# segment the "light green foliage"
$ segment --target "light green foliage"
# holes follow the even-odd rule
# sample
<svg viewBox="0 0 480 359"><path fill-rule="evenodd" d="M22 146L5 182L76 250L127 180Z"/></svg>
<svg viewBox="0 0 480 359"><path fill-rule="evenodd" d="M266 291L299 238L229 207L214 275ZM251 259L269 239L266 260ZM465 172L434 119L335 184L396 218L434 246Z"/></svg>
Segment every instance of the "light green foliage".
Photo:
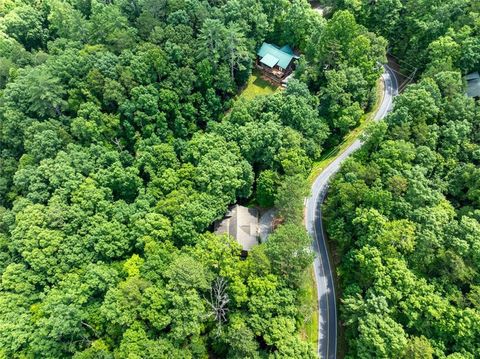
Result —
<svg viewBox="0 0 480 359"><path fill-rule="evenodd" d="M429 341L425 337L421 336L422 337L414 337L410 338L407 349L404 356L405 358L418 359L424 358L429 359L433 358L433 349Z"/></svg>
<svg viewBox="0 0 480 359"><path fill-rule="evenodd" d="M298 176L287 176L277 190L275 201L275 205L279 211L279 215L288 223L300 223L303 217L304 205L304 198L308 196L309 190L307 181L302 176L296 175Z"/></svg>
<svg viewBox="0 0 480 359"><path fill-rule="evenodd" d="M274 94L277 91L279 91L278 87L274 86L269 82L265 80L261 77L261 72L254 69L252 73L247 82L246 86L239 95L239 100L242 99L251 100L258 96Z"/></svg>
<svg viewBox="0 0 480 359"><path fill-rule="evenodd" d="M293 286L299 285L305 270L311 263L313 259L313 254L310 249L311 239L302 226L293 224L285 224L277 229L269 238L265 249L267 257L269 258L274 273L281 277L284 277L287 283Z"/></svg>

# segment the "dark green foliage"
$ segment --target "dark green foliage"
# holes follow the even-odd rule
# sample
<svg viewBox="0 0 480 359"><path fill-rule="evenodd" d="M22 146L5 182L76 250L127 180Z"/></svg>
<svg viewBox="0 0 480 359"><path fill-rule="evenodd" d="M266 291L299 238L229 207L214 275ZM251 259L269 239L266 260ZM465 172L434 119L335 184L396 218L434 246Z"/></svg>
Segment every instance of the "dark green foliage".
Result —
<svg viewBox="0 0 480 359"><path fill-rule="evenodd" d="M257 181L256 197L257 201L261 207L273 207L277 191L278 183L279 179L277 173L271 170L266 170L261 172Z"/></svg>

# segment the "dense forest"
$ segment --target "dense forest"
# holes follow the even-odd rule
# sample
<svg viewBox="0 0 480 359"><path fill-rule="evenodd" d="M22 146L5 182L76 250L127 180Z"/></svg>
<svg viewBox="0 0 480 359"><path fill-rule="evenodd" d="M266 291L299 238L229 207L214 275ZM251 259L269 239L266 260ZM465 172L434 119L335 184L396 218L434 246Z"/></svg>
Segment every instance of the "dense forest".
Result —
<svg viewBox="0 0 480 359"><path fill-rule="evenodd" d="M480 109L478 103L465 95L465 82L462 76L472 71L480 71L480 5L478 1L377 1L374 6L370 1L345 1L336 3L341 8L354 9L360 22L389 39L392 50L405 66L416 66L421 76L395 102L394 110L385 121L370 127L365 135L365 146L351 159L347 161L331 186L325 209L327 227L340 264L338 270L342 295L340 312L345 331L348 358L432 358L467 359L480 357Z"/></svg>
<svg viewBox="0 0 480 359"><path fill-rule="evenodd" d="M0 358L8 358L252 358L314 358L316 350L299 336L299 329L310 314L301 301L301 284L305 269L311 265L310 239L301 225L306 176L314 160L356 126L375 101L375 85L385 61L386 40L358 24L350 11L338 11L327 22L304 0L112 0L7 0L0 2ZM264 41L289 45L301 53L296 78L284 91L249 101L235 100L252 71L257 47ZM266 243L258 246L242 261L240 247L233 239L212 234L212 223L224 215L229 205L238 202L278 207L283 223Z"/></svg>

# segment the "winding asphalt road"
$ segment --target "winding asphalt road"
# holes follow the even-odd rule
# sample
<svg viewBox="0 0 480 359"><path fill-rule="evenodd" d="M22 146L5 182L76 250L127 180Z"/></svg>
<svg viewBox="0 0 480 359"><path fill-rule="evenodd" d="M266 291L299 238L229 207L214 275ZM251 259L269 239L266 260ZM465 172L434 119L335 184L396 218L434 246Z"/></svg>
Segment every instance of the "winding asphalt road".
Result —
<svg viewBox="0 0 480 359"><path fill-rule="evenodd" d="M317 178L314 183L311 190L311 195L306 201L306 226L308 231L312 236L314 240L313 248L316 254L314 266L319 301L318 352L320 359L336 359L337 353L337 314L336 301L333 277L322 220L321 205L325 198L330 178L340 169L341 164L345 159L363 145L359 138L352 144L330 164L323 171ZM387 65L383 75L384 87L384 95L383 100L374 118L375 122L383 119L393 107L393 99L398 93L398 82L393 71Z"/></svg>

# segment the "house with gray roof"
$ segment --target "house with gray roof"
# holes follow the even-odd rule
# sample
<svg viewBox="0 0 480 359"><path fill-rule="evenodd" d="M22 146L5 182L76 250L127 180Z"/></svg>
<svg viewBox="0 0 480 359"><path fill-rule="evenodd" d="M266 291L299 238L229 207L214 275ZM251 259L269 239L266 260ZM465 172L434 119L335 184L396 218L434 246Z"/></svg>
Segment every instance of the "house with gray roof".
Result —
<svg viewBox="0 0 480 359"><path fill-rule="evenodd" d="M288 45L282 47L264 42L257 53L257 67L266 73L272 79L280 82L289 75L291 74L294 68L295 62L299 57L294 52L292 48Z"/></svg>
<svg viewBox="0 0 480 359"><path fill-rule="evenodd" d="M465 79L467 83L467 94L468 96L476 99L480 99L480 76L479 72L474 72L465 76Z"/></svg>
<svg viewBox="0 0 480 359"><path fill-rule="evenodd" d="M245 206L236 205L231 207L223 219L215 223L215 233L219 235L226 234L234 238L242 247L245 254L259 243L259 213L257 209L244 207Z"/></svg>

